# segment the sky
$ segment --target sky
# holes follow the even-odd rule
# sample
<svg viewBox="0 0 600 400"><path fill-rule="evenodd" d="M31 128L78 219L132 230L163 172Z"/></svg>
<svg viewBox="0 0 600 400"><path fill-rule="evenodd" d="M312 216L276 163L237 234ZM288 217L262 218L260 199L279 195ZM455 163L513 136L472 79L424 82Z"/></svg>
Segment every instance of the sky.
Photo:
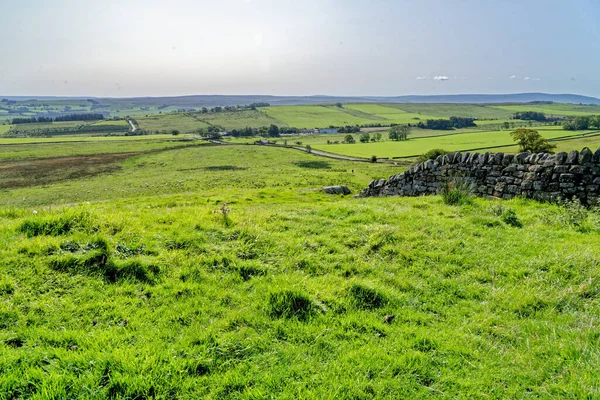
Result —
<svg viewBox="0 0 600 400"><path fill-rule="evenodd" d="M600 97L600 0L168 0L30 0L26 1L0 0L0 96L92 96L103 97L170 96L199 94L358 95L386 96L420 94L500 93L535 92L579 94Z"/></svg>

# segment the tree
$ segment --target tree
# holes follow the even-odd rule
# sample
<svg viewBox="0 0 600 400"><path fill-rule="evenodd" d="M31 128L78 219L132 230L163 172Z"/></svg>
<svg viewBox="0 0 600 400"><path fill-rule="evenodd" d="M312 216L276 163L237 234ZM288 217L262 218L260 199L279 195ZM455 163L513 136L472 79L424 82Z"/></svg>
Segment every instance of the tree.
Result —
<svg viewBox="0 0 600 400"><path fill-rule="evenodd" d="M354 144L355 142L355 140L353 136L351 135L346 135L343 143L350 144Z"/></svg>
<svg viewBox="0 0 600 400"><path fill-rule="evenodd" d="M515 142L519 145L520 151L534 153L547 152L551 153L556 146L551 144L548 140L543 137L535 130L523 128L521 128L514 131L510 134Z"/></svg>
<svg viewBox="0 0 600 400"><path fill-rule="evenodd" d="M365 132L361 134L360 138L360 142L363 143L368 143L370 140L370 136L368 132Z"/></svg>
<svg viewBox="0 0 600 400"><path fill-rule="evenodd" d="M502 129L510 129L510 123L508 122L504 122L502 125Z"/></svg>
<svg viewBox="0 0 600 400"><path fill-rule="evenodd" d="M372 139L376 142L380 141L382 140L382 136L381 132L375 132Z"/></svg>
<svg viewBox="0 0 600 400"><path fill-rule="evenodd" d="M338 103L340 102L336 103L336 107L341 108L343 107L342 103Z"/></svg>
<svg viewBox="0 0 600 400"><path fill-rule="evenodd" d="M280 131L278 126L273 124L272 123L268 129L268 135L271 137L279 137L280 135Z"/></svg>
<svg viewBox="0 0 600 400"><path fill-rule="evenodd" d="M393 125L395 126L390 127L389 134L389 139L398 141L401 140L407 140L410 133L410 129L408 126L404 125Z"/></svg>

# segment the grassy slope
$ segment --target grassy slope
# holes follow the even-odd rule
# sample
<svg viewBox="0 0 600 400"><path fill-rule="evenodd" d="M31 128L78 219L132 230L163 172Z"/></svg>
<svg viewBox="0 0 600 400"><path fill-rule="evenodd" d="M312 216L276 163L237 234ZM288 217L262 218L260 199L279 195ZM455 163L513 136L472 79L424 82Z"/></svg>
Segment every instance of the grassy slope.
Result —
<svg viewBox="0 0 600 400"><path fill-rule="evenodd" d="M420 198L355 199L326 196L311 190L330 183L348 183L355 190L373 177L392 175L391 167L328 161L283 149L251 147L222 148L208 147L147 155L125 161L121 173L0 194L3 204L38 205L35 216L30 209L0 208L0 395L4 397L139 398L143 397L196 398L344 398L491 397L498 398L598 396L599 333L595 323L600 302L600 239L597 215L590 214L583 230L563 223L563 208L520 200L498 204L481 199L462 207L445 206L438 197ZM65 234L26 237L17 230L26 221L33 225L62 218L77 224ZM501 207L513 209L524 226L520 229L505 225L496 214ZM38 206L102 199L113 201L41 211ZM222 201L228 201L231 212L226 221L218 211ZM391 323L384 323L384 315L397 315ZM301 318L285 316L294 309ZM104 255L93 262L90 255Z"/></svg>
<svg viewBox="0 0 600 400"><path fill-rule="evenodd" d="M583 106L560 104L540 104L542 105L534 104L528 104L526 105L494 106L492 107L498 109L507 110L512 112L525 111L536 111L544 113L548 116L552 115L557 116L584 116L596 114L600 114L600 106Z"/></svg>
<svg viewBox="0 0 600 400"><path fill-rule="evenodd" d="M10 130L11 126L12 125L0 125L0 135L2 135Z"/></svg>
<svg viewBox="0 0 600 400"><path fill-rule="evenodd" d="M273 124L280 126L286 126L286 122L278 120L261 111L257 111L247 110L248 111L229 112L205 114L195 114L196 117L210 124L222 127L226 129L241 129L247 127L256 128L267 127Z"/></svg>
<svg viewBox="0 0 600 400"><path fill-rule="evenodd" d="M38 143L32 144L0 145L0 162L2 162L25 159L72 156L79 155L87 155L113 153L136 152L141 152L176 147L205 144L205 142L157 139L141 139L135 140L116 138L113 140L93 140L78 142Z"/></svg>
<svg viewBox="0 0 600 400"><path fill-rule="evenodd" d="M483 119L506 119L511 117L515 113L510 111L496 108L486 105L464 104L423 104L404 103L400 104L385 104L386 107L394 107L412 113L420 113L434 116L438 118L448 118L452 116L469 117Z"/></svg>
<svg viewBox="0 0 600 400"><path fill-rule="evenodd" d="M178 113L180 114L172 114L143 116L135 117L135 119L138 123L140 129L152 132L168 133L174 130L178 130L183 133L191 133L195 132L199 129L208 127L209 125L194 118L186 114Z"/></svg>
<svg viewBox="0 0 600 400"><path fill-rule="evenodd" d="M317 106L278 106L276 107L267 107L262 110L267 114L281 121L285 122L288 126L311 129L316 128L325 128L332 125L336 126L355 125L381 123L378 119L359 117L345 112L335 107Z"/></svg>
<svg viewBox="0 0 600 400"><path fill-rule="evenodd" d="M383 118L389 123L406 124L410 123L413 124L417 123L421 120L431 119L435 119L435 116L416 113L411 113L401 110L390 105L368 104L350 104L344 105L344 109L356 110Z"/></svg>

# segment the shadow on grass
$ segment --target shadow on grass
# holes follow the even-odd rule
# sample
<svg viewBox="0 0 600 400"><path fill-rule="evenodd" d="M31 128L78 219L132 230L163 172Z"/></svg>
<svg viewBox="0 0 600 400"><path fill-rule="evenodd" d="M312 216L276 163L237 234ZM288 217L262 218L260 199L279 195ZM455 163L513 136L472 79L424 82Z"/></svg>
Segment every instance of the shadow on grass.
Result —
<svg viewBox="0 0 600 400"><path fill-rule="evenodd" d="M330 163L325 161L299 161L294 163L296 165L301 168L314 169L331 169Z"/></svg>

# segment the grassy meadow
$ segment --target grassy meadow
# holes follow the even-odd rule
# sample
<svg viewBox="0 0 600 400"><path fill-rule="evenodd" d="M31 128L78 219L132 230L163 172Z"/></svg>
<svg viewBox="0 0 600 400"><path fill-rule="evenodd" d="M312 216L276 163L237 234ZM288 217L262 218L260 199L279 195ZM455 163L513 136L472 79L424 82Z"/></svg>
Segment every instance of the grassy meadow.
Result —
<svg viewBox="0 0 600 400"><path fill-rule="evenodd" d="M68 165L55 165L56 181L10 186L0 174L0 243L0 396L7 398L119 398L310 399L494 397L589 398L600 396L597 367L600 362L599 333L595 324L600 298L600 216L594 212L520 200L498 202L476 199L463 206L446 206L439 197L363 199L324 195L320 189L324 185L347 184L355 194L372 179L398 173L403 167L329 160L289 149L252 146L203 146L118 156L92 164L99 169L75 178L61 171ZM41 149L52 144L35 144L40 156L3 162L14 173L48 157ZM508 225L502 217L510 209L523 226ZM97 153L112 151L108 142L101 142ZM101 169L102 162L119 168Z"/></svg>
<svg viewBox="0 0 600 400"><path fill-rule="evenodd" d="M355 195L371 181L402 172L412 162L399 160L397 165L332 160L289 148L245 145L218 146L183 135L100 137L78 135L49 138L0 138L0 399L90 398L279 399L520 398L600 398L600 334L597 311L600 306L600 211L573 204L559 205L516 199L504 202L470 198L462 205L446 205L440 196L413 198L357 198L323 194L322 186L346 184ZM508 131L482 131L478 128L446 133L421 130L408 141L327 146L326 140L342 140L344 135L310 135L278 139L278 143L299 141L318 149L365 156L424 152L431 147L461 150L478 146L512 144ZM354 114L343 112L342 118L398 118L419 112L352 105ZM600 136L588 134L554 142L562 150L600 147ZM275 119L256 110L238 117L218 115L232 125ZM545 137L556 139L572 134L555 127L537 127ZM174 116L171 125L150 119L143 122L165 130L180 129ZM195 127L204 116L194 113L179 126ZM306 122L313 111L311 107L299 114ZM330 105L317 113L341 112Z"/></svg>

